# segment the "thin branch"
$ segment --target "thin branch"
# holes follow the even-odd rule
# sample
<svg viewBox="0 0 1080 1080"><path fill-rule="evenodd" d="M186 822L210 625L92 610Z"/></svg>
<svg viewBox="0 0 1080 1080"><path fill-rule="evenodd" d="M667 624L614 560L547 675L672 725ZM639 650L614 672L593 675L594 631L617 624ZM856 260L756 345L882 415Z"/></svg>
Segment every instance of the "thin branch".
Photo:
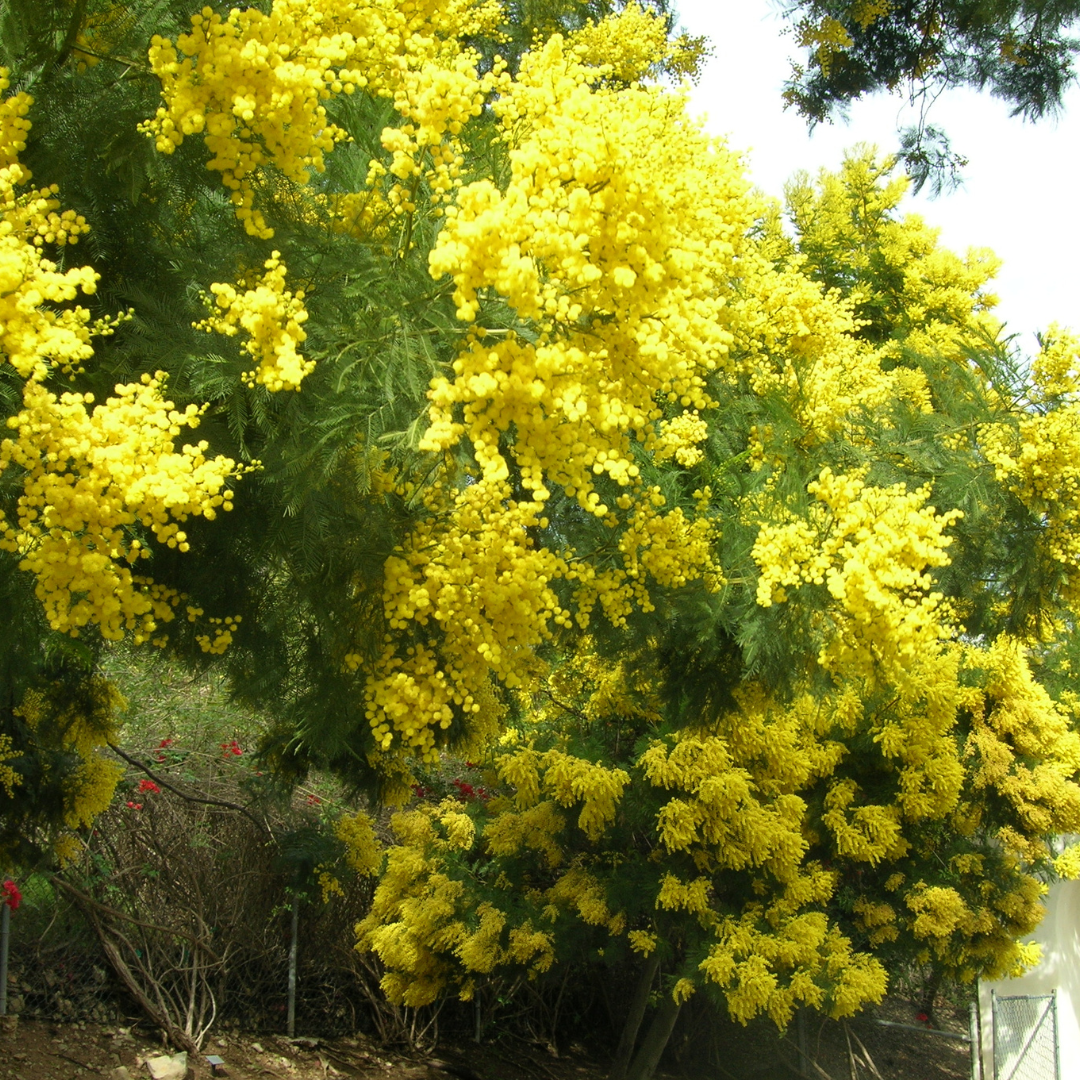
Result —
<svg viewBox="0 0 1080 1080"><path fill-rule="evenodd" d="M110 741L107 746L116 754L132 766L142 771L156 783L185 801L207 805L214 805L240 812L272 839L273 835L267 823L255 817L246 807L230 801L207 797L194 796L179 789L167 781L144 764L126 753Z"/></svg>
<svg viewBox="0 0 1080 1080"><path fill-rule="evenodd" d="M69 882L55 875L50 875L50 882L69 892L79 901L92 909L150 931L184 939L207 954L217 966L224 961L202 940L180 929L166 927L145 921L102 903L77 888Z"/></svg>

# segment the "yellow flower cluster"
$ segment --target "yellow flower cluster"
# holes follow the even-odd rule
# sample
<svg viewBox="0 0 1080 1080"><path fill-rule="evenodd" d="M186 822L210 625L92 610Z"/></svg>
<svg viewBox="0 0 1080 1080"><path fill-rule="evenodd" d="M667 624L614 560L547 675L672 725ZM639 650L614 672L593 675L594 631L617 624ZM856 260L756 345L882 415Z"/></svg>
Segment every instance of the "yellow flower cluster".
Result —
<svg viewBox="0 0 1080 1080"><path fill-rule="evenodd" d="M116 714L126 709L126 701L110 681L95 675L83 686L74 700L63 697L63 684L27 691L16 712L25 721L40 744L39 752L45 754L58 751L72 756L77 763L70 775L66 776L63 788L63 827L70 831L86 827L110 804L117 784L123 775L123 768L116 762L105 759L100 750L115 738L118 726ZM50 838L55 849L61 856L70 843L71 837L62 833Z"/></svg>
<svg viewBox="0 0 1080 1080"><path fill-rule="evenodd" d="M902 483L888 488L868 487L860 474L837 475L827 468L806 488L815 499L806 518L793 517L785 524L762 524L752 554L759 568L758 603L765 606L786 600L787 589L809 584L826 586L834 604L829 608L835 631L822 647L820 659L828 671L871 677L879 664L888 681L900 683L922 652L930 650L951 632L941 594L933 591L930 568L948 564L948 526L963 515L956 509L940 514L926 504L929 488L910 491Z"/></svg>
<svg viewBox="0 0 1080 1080"><path fill-rule="evenodd" d="M806 174L797 174L786 190L789 212L800 236L800 247L812 264L820 257L826 263L819 271L827 285L840 284L836 277L860 280L852 299L860 315L861 328L871 341L880 341L879 359L891 363L902 362L906 350L966 366L970 342L996 339L1002 325L991 313L998 299L985 288L1000 266L1000 260L987 249L970 249L963 258L937 246L939 230L926 225L918 214L898 216L895 212L910 183L905 175L888 177L895 163L890 159L879 160L874 149L862 147L846 158L839 172L822 171L814 185ZM843 266L842 274L828 273L827 266Z"/></svg>
<svg viewBox="0 0 1080 1080"><path fill-rule="evenodd" d="M691 468L703 459L704 454L698 445L708 437L708 424L696 411L682 414L662 424L660 433L654 440L653 459L657 464L673 459L686 468Z"/></svg>
<svg viewBox="0 0 1080 1080"><path fill-rule="evenodd" d="M13 744L11 736L6 734L0 734L0 787L4 788L9 799L14 797L14 788L22 783L22 777L6 762L21 757L21 753L13 750Z"/></svg>
<svg viewBox="0 0 1080 1080"><path fill-rule="evenodd" d="M566 624L569 620L550 584L565 568L564 561L552 552L536 548L529 531L546 526L542 503L514 500L509 484L473 484L453 494L451 519L459 528L450 530L435 522L421 524L410 536L405 550L388 558L385 568L383 604L391 629L403 629L414 622L423 627L433 620L443 632L440 656L424 644L411 645L401 657L390 639L377 675L367 683L368 715L380 747L388 750L395 739L429 757L435 754L435 733L450 726L457 712L469 717L482 711L479 696L486 690L490 672L509 686L517 686L531 651L549 635L548 620ZM499 499L492 501L491 487L497 488Z"/></svg>
<svg viewBox="0 0 1080 1080"><path fill-rule="evenodd" d="M1004 847L1031 864L1047 858L1050 852L1042 837L1080 832L1080 735L1067 715L1032 676L1023 647L1016 641L1001 636L984 651L972 651L967 663L985 674L981 697L970 704L974 717L967 750L973 756L972 784L976 792L989 788L1012 809L1022 833L1011 827L998 835Z"/></svg>
<svg viewBox="0 0 1080 1080"><path fill-rule="evenodd" d="M1063 598L1073 611L1080 611L1080 579L1072 570L1080 557L1080 401L1073 391L1075 344L1057 337L1040 356L1039 374L1046 379L1046 393L1055 395L1057 408L1025 415L1017 421L982 425L978 435L987 460L993 464L998 481L1005 483L1042 526L1034 542L1051 559L1061 564L1067 573L1061 587Z"/></svg>
<svg viewBox="0 0 1080 1080"><path fill-rule="evenodd" d="M555 802L567 809L581 803L578 825L590 840L598 840L614 820L617 805L630 778L626 770L609 768L557 750L550 750L542 754L529 748L497 756L496 767L500 779L516 787L516 800L519 806L529 806L535 803L541 791L551 795Z"/></svg>
<svg viewBox="0 0 1080 1080"><path fill-rule="evenodd" d="M856 923L866 934L871 945L876 945L897 940L899 932L896 926L897 914L895 908L887 903L875 901L864 896L860 896L854 901L853 910Z"/></svg>
<svg viewBox="0 0 1080 1080"><path fill-rule="evenodd" d="M860 793L859 786L852 779L843 779L831 783L824 801L825 809L821 819L832 835L837 853L844 857L873 864L882 859L893 859L906 853L908 846L902 835L900 808L895 806L865 805L849 809Z"/></svg>
<svg viewBox="0 0 1080 1080"><path fill-rule="evenodd" d="M545 892L544 898L548 903L544 915L553 922L558 919L561 911L572 911L586 925L604 928L617 937L625 931L625 917L620 912L612 912L608 904L603 883L593 874L581 867L572 867L565 873Z"/></svg>
<svg viewBox="0 0 1080 1080"><path fill-rule="evenodd" d="M337 821L334 828L335 835L345 846L347 864L360 876L373 876L377 874L382 861L382 847L376 835L371 817L365 812L361 810L352 815L344 816Z"/></svg>
<svg viewBox="0 0 1080 1080"><path fill-rule="evenodd" d="M196 641L204 653L219 655L223 654L232 642L234 633L238 628L241 616L220 618L212 617L208 620L211 633L196 635Z"/></svg>
<svg viewBox="0 0 1080 1080"><path fill-rule="evenodd" d="M303 290L292 292L285 288L286 268L275 250L264 264L266 272L257 279L254 287L239 293L232 285L217 283L210 286L217 310L207 319L195 324L196 328L233 336L241 329L249 336L241 348L256 360L258 367L244 376L249 386L262 385L271 391L298 390L302 379L314 369L315 361L302 358L296 348L307 339L302 325L307 319Z"/></svg>
<svg viewBox="0 0 1080 1080"><path fill-rule="evenodd" d="M519 683L521 658L574 616L584 625L596 604L618 625L634 607L650 608L650 585L679 586L714 573L710 527L679 510L661 514L664 497L642 483L632 444L647 441L663 414L657 399L688 411L667 421L687 452L700 433L700 411L710 406L704 378L724 362L730 337L718 281L734 263L756 208L735 159L687 121L681 100L655 89L598 87L595 76L557 36L524 58L518 78L502 82L492 106L508 149L510 175L504 189L485 179L457 190L428 262L433 277L452 276L459 319L475 324L487 296L496 297L541 330L537 339L475 327L453 362L453 375L432 382L429 426L420 449L444 454L464 443L476 459L476 481L441 501L437 520L423 523L386 568L385 610L395 631L435 619L443 632L438 650L410 643L403 656L392 642L369 689L369 716L381 746L389 747L397 732L405 744L431 754L437 730L448 726L490 674L512 687ZM553 488L616 530L623 564L605 572L539 544ZM560 578L579 582L573 615L560 604L551 586ZM519 477L525 496L511 490L510 476Z"/></svg>
<svg viewBox="0 0 1080 1080"><path fill-rule="evenodd" d="M231 509L231 495L224 486L237 469L231 458L206 458L206 442L174 450L174 440L184 427L196 427L200 410L194 405L181 412L162 395L164 375L160 373L134 384L117 385L116 396L90 410L92 395L65 393L58 397L33 379L24 386L24 408L7 422L17 435L0 443L0 473L15 465L25 473L16 522L4 521L0 548L22 555L21 567L37 576L37 594L54 629L77 635L81 627L96 622L107 639L118 640L129 630L137 643L150 638L161 624L174 618L173 605L177 600L133 573L133 567L151 554L137 533L140 525L167 546L187 551L187 539L179 524L193 514L213 518L217 508Z"/></svg>
<svg viewBox="0 0 1080 1080"><path fill-rule="evenodd" d="M496 857L513 856L524 850L534 850L540 853L546 866L553 869L565 862L565 855L555 837L564 830L566 823L565 818L552 800L545 800L529 805L518 813L506 808L484 828L483 837L487 849ZM504 758L508 768L511 764Z"/></svg>
<svg viewBox="0 0 1080 1080"><path fill-rule="evenodd" d="M642 8L635 0L631 0L622 11L608 15L599 22L589 20L583 28L570 35L567 43L584 65L600 69L603 74L626 84L637 82L656 72L660 64L671 52L665 19L653 11Z"/></svg>
<svg viewBox="0 0 1080 1080"><path fill-rule="evenodd" d="M206 458L207 442L175 450L174 441L184 427L197 426L200 410L193 405L181 412L163 397L163 375L144 375L140 383L116 386L116 396L91 409L92 394L54 393L43 384L55 370L71 374L93 355L91 336L111 332L119 319L93 321L84 307L54 308L96 290L97 274L87 266L61 271L41 255L42 244L71 245L88 227L82 218L59 208L55 189L18 192L30 175L16 160L30 126L25 117L31 100L21 93L0 103L0 287L0 351L23 379L23 408L6 422L15 434L0 443L0 474L15 468L23 475L14 521L0 512L0 548L21 555L20 567L37 577L36 591L52 628L75 635L86 625L96 623L106 638L117 640L130 631L136 643L151 639L172 616L177 595L132 572L139 560L150 557L143 529L168 546L187 550L187 538L178 525L194 514L213 519L217 507L232 508L225 481L238 471L230 458ZM6 72L0 71L0 89L7 88Z"/></svg>
<svg viewBox="0 0 1080 1080"><path fill-rule="evenodd" d="M675 789L680 793L669 799L657 815L658 838L669 852L692 852L700 866L735 868L765 867L778 881L791 881L798 872L807 846L801 830L806 803L790 789L766 795L760 791L751 772L734 761L725 739L717 735L686 735L669 746L657 740L639 759L646 778L655 787Z"/></svg>
<svg viewBox="0 0 1080 1080"><path fill-rule="evenodd" d="M405 6L393 0L324 0L315 6L303 0L275 0L267 14L255 7L235 8L224 18L208 6L191 18L191 31L174 41L155 35L150 46L150 66L162 83L163 105L144 127L162 153L172 153L185 137L201 133L212 155L209 166L220 173L248 233L266 239L274 234L255 202L255 178L270 164L293 182L305 185L311 173L325 170L325 155L347 134L329 121L324 103L333 95L361 90L390 97L415 127L387 137L394 152L399 173L413 173L411 151L435 146L444 173L458 162L452 142L447 162L440 141L443 131L456 135L463 120L479 113L481 89L473 58L460 52L457 40L496 26L501 10L492 0L422 0Z"/></svg>
<svg viewBox="0 0 1080 1080"><path fill-rule="evenodd" d="M706 978L724 990L731 1018L745 1024L759 1013L765 1013L781 1028L787 1027L797 1007L803 1003L838 1018L851 1015L868 1003L881 1001L886 989L886 972L878 960L854 950L849 940L828 924L825 915L811 911L773 924L762 924L756 912L737 918L726 918L716 930L717 941L699 967Z"/></svg>
<svg viewBox="0 0 1080 1080"><path fill-rule="evenodd" d="M528 918L514 925L509 914L489 901L471 902L468 878L459 870L451 877L456 852L467 852L476 840L471 821L452 799L439 806L395 813L391 823L400 843L387 848L385 867L380 876L369 912L357 927L359 950L375 952L387 969L380 985L392 1002L409 1006L429 1004L453 984L462 1000L470 999L474 988L473 977L506 965L522 968L532 976L548 970L554 961L554 940L550 932L536 928ZM359 847L366 853L372 846L363 827ZM361 868L371 865L367 854L361 855Z"/></svg>
<svg viewBox="0 0 1080 1080"><path fill-rule="evenodd" d="M1060 327L1056 324L1051 324L1043 338L1040 350L1032 363L1032 374L1039 396L1045 399L1062 397L1075 398L1080 391L1080 339L1073 333Z"/></svg>
<svg viewBox="0 0 1080 1080"><path fill-rule="evenodd" d="M816 21L804 20L799 23L797 41L799 45L810 50L823 73L827 76L831 68L834 57L849 48L853 43L852 39L842 23L830 16L826 16Z"/></svg>
<svg viewBox="0 0 1080 1080"><path fill-rule="evenodd" d="M80 291L89 294L96 290L97 274L88 267L74 267L62 271L41 253L42 244L76 244L79 235L89 230L84 220L72 211L61 211L55 186L42 190L22 189L31 179L29 171L17 161L31 124L25 117L33 100L23 92L0 101L0 352L23 378L43 378L53 364L66 372L77 369L93 354L89 341L94 329L88 312L80 307L56 310L45 305L69 303ZM6 69L0 68L0 94L9 87Z"/></svg>

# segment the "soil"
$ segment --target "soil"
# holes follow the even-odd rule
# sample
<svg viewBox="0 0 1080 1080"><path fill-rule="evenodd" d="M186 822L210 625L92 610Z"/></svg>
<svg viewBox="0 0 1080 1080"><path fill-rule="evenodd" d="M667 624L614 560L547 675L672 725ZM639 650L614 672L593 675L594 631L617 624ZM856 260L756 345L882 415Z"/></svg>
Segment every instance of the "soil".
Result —
<svg viewBox="0 0 1080 1080"><path fill-rule="evenodd" d="M539 1047L519 1043L439 1045L432 1054L407 1054L384 1049L362 1036L326 1039L230 1034L210 1036L202 1054L219 1056L225 1062L214 1071L204 1057L191 1061L186 1080L208 1080L215 1075L234 1080L329 1080L339 1077L379 1080L604 1080L608 1063L591 1058L580 1045L557 1057ZM968 1043L931 1033L918 1023L914 1005L892 997L873 1013L844 1025L818 1019L804 1027L804 1046L816 1061L807 1074L817 1080L966 1080L970 1075ZM107 1080L150 1080L146 1060L169 1052L149 1029L23 1019L0 1018L0 1080L72 1080L101 1077ZM734 1028L730 1033L724 1027L716 1033L725 1043L724 1064L666 1074L671 1080L786 1080L797 1077L798 1044L795 1030L779 1041L774 1030ZM963 1011L945 1008L935 1017L940 1028L966 1034L967 1024Z"/></svg>

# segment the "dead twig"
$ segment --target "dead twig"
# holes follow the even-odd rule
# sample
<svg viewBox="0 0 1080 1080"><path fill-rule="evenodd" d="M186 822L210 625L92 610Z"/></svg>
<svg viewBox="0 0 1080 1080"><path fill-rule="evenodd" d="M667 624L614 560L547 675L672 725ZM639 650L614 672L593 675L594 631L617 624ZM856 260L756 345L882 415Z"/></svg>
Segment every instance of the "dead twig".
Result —
<svg viewBox="0 0 1080 1080"><path fill-rule="evenodd" d="M877 1080L883 1080L881 1075L868 1050L855 1032L851 1029L850 1034L858 1046L862 1054L863 1061L869 1068Z"/></svg>

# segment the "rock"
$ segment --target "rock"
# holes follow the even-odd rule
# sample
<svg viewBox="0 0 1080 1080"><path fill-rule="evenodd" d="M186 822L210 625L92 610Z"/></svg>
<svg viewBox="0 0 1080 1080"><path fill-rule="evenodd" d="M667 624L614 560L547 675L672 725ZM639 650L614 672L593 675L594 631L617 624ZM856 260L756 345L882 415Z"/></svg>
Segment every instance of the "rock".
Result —
<svg viewBox="0 0 1080 1080"><path fill-rule="evenodd" d="M149 1058L144 1062L153 1080L183 1080L187 1072L187 1051L172 1055L165 1055Z"/></svg>
<svg viewBox="0 0 1080 1080"><path fill-rule="evenodd" d="M258 1042L254 1042L250 1045L252 1050L258 1053L265 1053L263 1046Z"/></svg>
<svg viewBox="0 0 1080 1080"><path fill-rule="evenodd" d="M124 1066L117 1066L110 1071L109 1076L109 1080L132 1080L129 1070Z"/></svg>

